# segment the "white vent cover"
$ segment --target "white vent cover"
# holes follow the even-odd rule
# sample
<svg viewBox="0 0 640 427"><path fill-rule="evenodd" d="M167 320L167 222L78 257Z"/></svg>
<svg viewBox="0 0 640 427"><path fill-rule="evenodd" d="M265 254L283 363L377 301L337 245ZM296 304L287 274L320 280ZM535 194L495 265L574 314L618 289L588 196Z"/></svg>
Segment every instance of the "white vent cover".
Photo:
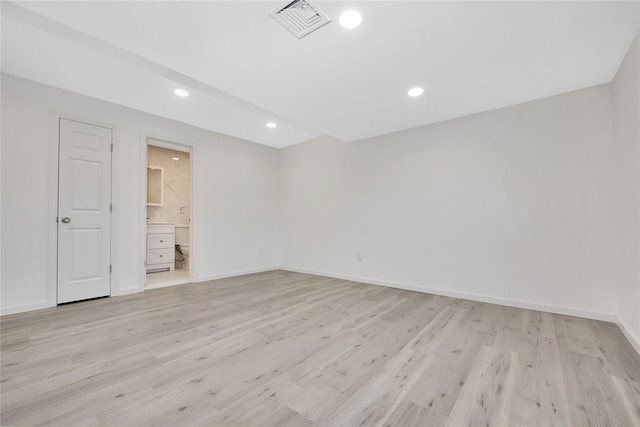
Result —
<svg viewBox="0 0 640 427"><path fill-rule="evenodd" d="M295 0L285 6L276 10L270 14L273 18L299 39L327 24L331 21L324 13L318 10L315 6L311 6L306 0Z"/></svg>

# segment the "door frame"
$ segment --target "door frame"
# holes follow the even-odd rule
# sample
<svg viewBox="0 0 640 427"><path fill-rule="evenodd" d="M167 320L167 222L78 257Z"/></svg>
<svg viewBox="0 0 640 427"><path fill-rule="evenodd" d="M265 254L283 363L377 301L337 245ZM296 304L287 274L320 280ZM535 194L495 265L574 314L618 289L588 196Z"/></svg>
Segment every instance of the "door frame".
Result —
<svg viewBox="0 0 640 427"><path fill-rule="evenodd" d="M70 120L110 129L112 133L112 143L117 149L118 129L114 124L86 117L59 111L51 111L49 115L50 122L49 131L50 146L49 155L48 223L47 272L47 288L46 303L37 308L47 308L57 306L58 276L58 224L56 220L58 215L59 186L58 181L59 177L60 119ZM113 261L113 233L114 213L112 212L109 238L110 242L109 257ZM110 177L111 183L110 199L112 203L114 199L113 167L115 158L112 153ZM113 295L113 283L110 279L110 295Z"/></svg>
<svg viewBox="0 0 640 427"><path fill-rule="evenodd" d="M190 183L189 189L190 229L189 282L196 282L197 252L196 248L197 240L195 231L197 226L197 220L196 216L197 208L197 201L195 200L196 188L195 171L196 167L194 159L196 152L196 148L194 143L177 138L150 132L141 132L140 139L140 153L139 178L140 210L139 227L140 231L138 252L140 261L139 266L139 284L140 290L146 290L146 269L145 265L146 255L146 215L147 211L146 198L147 184L146 179L147 157L147 145L151 145L155 146L189 153ZM153 143L148 141L153 139Z"/></svg>

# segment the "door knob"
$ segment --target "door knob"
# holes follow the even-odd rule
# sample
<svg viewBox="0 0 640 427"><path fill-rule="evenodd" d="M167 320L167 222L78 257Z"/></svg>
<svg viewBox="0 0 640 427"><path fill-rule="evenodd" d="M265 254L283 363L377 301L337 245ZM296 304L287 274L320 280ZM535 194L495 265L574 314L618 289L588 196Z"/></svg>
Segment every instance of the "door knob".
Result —
<svg viewBox="0 0 640 427"><path fill-rule="evenodd" d="M64 224L70 223L71 219L68 217L63 217L61 220L62 223L66 223Z"/></svg>

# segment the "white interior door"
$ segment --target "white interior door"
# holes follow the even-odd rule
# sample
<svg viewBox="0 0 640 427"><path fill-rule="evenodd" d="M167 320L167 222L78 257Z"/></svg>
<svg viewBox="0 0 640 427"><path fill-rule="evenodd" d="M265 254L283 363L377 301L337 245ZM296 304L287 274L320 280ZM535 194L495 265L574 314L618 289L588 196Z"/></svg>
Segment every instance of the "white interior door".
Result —
<svg viewBox="0 0 640 427"><path fill-rule="evenodd" d="M110 230L112 133L111 129L60 118L59 151L58 249L58 288L57 299L58 303L69 302L110 295Z"/></svg>

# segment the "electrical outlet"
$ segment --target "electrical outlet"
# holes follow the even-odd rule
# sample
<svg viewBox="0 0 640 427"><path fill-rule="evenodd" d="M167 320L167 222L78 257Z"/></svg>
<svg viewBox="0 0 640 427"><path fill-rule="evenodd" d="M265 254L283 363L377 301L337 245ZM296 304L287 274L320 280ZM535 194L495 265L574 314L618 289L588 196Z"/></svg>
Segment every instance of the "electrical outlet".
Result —
<svg viewBox="0 0 640 427"><path fill-rule="evenodd" d="M357 261L360 262L362 261L362 256L359 252L357 255Z"/></svg>

